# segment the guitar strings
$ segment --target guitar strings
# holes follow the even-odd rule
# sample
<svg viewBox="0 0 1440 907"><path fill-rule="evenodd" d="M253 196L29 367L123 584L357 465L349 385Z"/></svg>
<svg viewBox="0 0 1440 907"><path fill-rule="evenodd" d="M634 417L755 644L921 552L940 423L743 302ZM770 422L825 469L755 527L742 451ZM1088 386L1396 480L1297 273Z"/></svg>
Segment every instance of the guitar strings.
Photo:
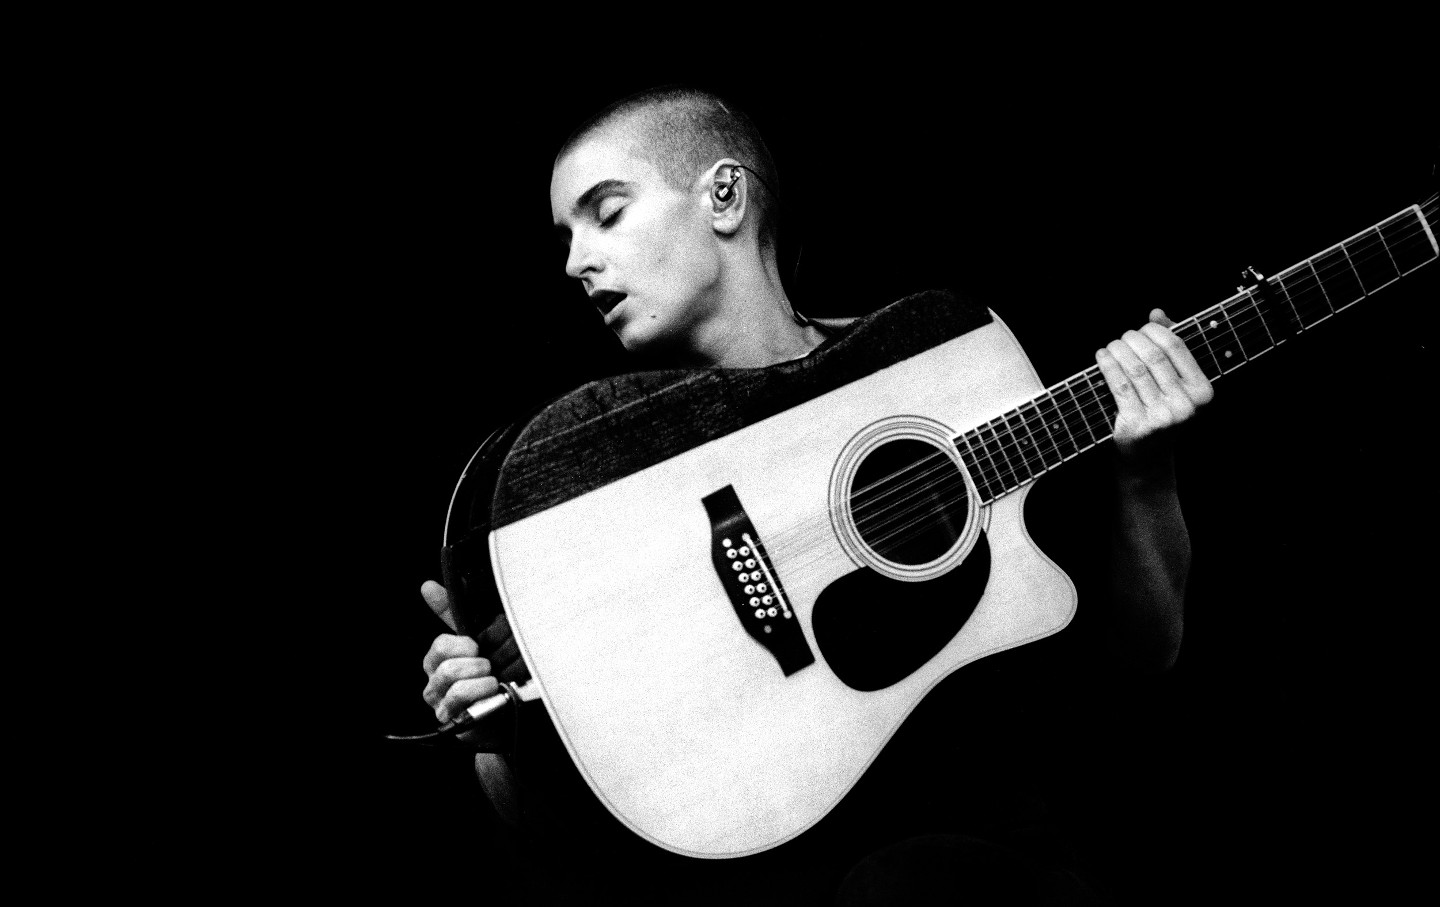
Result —
<svg viewBox="0 0 1440 907"><path fill-rule="evenodd" d="M1193 350L1198 362L1208 355L1212 363L1215 379L1291 338L1282 336L1279 342L1275 341L1260 309L1256 295L1253 291L1236 297L1228 304L1239 305L1242 300L1250 304L1247 308L1226 316L1224 329L1233 333L1243 359L1227 369L1221 365L1221 358L1215 354L1211 345L1202 328L1198 328L1198 321L1212 314L1209 310L1175 325L1175 332ZM973 430L968 434L975 434L983 428L994 428L1015 435L1015 427L1009 423L1018 416L1021 427L1031 438L1020 437L1017 443L982 445L986 450L997 448L1008 458L1011 453L1033 473L1037 464L1031 453L1041 447L1048 446L1058 449L1069 446L1056 442L1050 429L1050 422L1042 417L1038 419L1021 411L1028 407L1038 414L1040 400L1047 396L1054 400L1054 387L1044 395L1026 403L989 424ZM1296 319L1304 331L1312 328L1333 313L1317 281L1316 288L1305 288L1309 292L1291 291L1281 283L1281 292L1296 311ZM1113 403L1108 399L1093 405L1083 401L1078 411L1063 403L1055 403L1055 409L1065 415L1065 409L1077 411L1085 421L1089 434L1095 435L1090 416L1100 416L1105 426L1110 429L1110 417ZM1064 386L1073 393L1078 379L1085 386L1083 390L1095 392L1097 383L1103 383L1103 375L1096 381L1098 366L1071 378L1056 387ZM998 465L994 474L984 474L985 464L981 460L978 464L986 484L993 484L1000 471ZM1387 250L1377 244L1372 244L1376 248L1369 257L1377 259L1389 258ZM1247 354L1246 346L1253 348L1254 344L1245 344L1245 340L1257 341L1265 348L1253 354ZM1406 236L1397 237L1402 243L1423 233L1423 229L1417 227ZM1353 270L1348 262L1337 261L1333 269L1340 269ZM1276 277L1281 280L1288 274L1301 272L1301 267L1297 266ZM1079 442L1067 430L1067 434L1078 449L1089 446ZM1039 463L1041 473L1051 467L1042 456ZM1020 474L1011 463L1007 462L1007 470L1013 474ZM1037 420L1040 428L1048 430L1043 434L1037 433L1034 426ZM1315 315L1318 310L1320 316L1306 324L1306 317ZM1367 258L1354 259L1357 264L1363 264ZM1213 308L1218 311L1223 309L1227 302ZM1315 295L1315 289L1320 289L1322 295ZM1394 268L1398 275L1398 267L1391 263ZM1050 435L1047 446L1045 436Z"/></svg>
<svg viewBox="0 0 1440 907"><path fill-rule="evenodd" d="M1050 423L1041 418L1040 427L1046 433L1038 439L1030 417L1021 412L1027 405L1038 413L1039 409L1035 401L1030 401L1012 412L1019 416L1021 428L1031 437L1028 441L1022 437L1018 443L991 445L982 445L982 449L988 450L998 447L1000 453L1007 459L1006 468L1012 476L1020 476L1020 472L1009 459L1009 454L1014 454L1016 459L1033 475L1041 474L1056 465L1047 462L1042 453L1037 463L1033 455L1039 453L1045 445L1059 451L1064 446L1055 442ZM883 498L889 497L912 486L918 477L932 474L935 469L927 469L899 484L878 493L865 494L873 487L889 482L906 470L902 469L868 486L856 490L854 496L857 502L852 511L857 514L857 523L861 518L860 511L868 509L892 506L892 502L884 502ZM1242 318L1231 315L1228 319L1227 327L1234 328L1236 333L1253 340L1257 338L1265 343L1266 349L1245 358L1243 362L1262 354L1277 345L1274 341L1259 310L1253 292L1243 297L1255 311L1255 315ZM1087 431L1094 435L1093 429L1089 429L1090 416L1098 415L1104 418L1107 429L1109 425L1109 410L1114 409L1110 403L1097 403L1093 405L1082 404L1079 411L1087 423ZM979 480L988 485L995 485L1002 469L996 464L994 472L987 470L983 460L976 458L976 463ZM913 469L927 465L926 461L939 461L939 469L947 471L945 467L949 465L949 458L942 453L911 464L906 469ZM1290 293L1287 297L1299 308L1304 308L1307 315L1311 313L1313 306L1302 306L1306 301L1321 302L1323 297L1316 297L1312 300L1307 300L1304 294ZM1185 328L1195 326L1193 322L1207 314L1203 313L1195 318L1176 325L1176 333L1185 339ZM1077 449L1071 456L1089 447L1076 441L1067 426L1066 434ZM1003 419L1005 430L1013 436L1016 431L1009 423L1014 416L1008 415ZM1211 359L1215 364L1216 378L1227 372L1219 366L1219 359L1212 354ZM1086 390L1093 390L1094 370L1076 377L1088 378L1091 386ZM1324 314L1321 318L1309 323L1313 327L1329 315L1328 306L1319 310ZM1187 340L1187 345L1196 346L1198 351L1203 355L1206 349L1198 349L1193 336ZM900 501L909 500L914 495L908 492ZM1056 409L1063 412L1066 408L1064 404L1057 404ZM1244 346L1242 337L1237 336L1237 342ZM1297 316L1303 325L1305 316ZM1066 384L1074 384L1076 378L1072 378ZM1374 254L1378 256L1385 252L1381 249ZM1260 325L1259 330L1254 329L1256 324ZM1242 363L1237 363L1230 370ZM965 440L963 435L959 440ZM1242 356L1246 355L1242 349ZM1207 349L1209 344L1205 341Z"/></svg>
<svg viewBox="0 0 1440 907"><path fill-rule="evenodd" d="M920 519L910 520L902 520L895 530L879 537L868 539L877 548L887 545L903 544L907 540L915 538L919 534L925 532L936 523L951 519L955 516L951 507L955 503L962 501L969 496L962 490L961 494L950 498L949 501L941 500L939 507L934 506L935 497L931 495L929 502L913 503L901 509L894 510L888 514L882 514L883 518L878 525L882 526L914 513L918 507L922 506L926 503L931 504ZM1250 308L1257 310L1254 315L1242 319L1230 315L1231 326L1252 340L1258 340L1265 344L1265 349L1254 355L1257 357L1275 346L1272 336L1256 306L1257 301L1252 292L1243 296L1244 301L1250 303ZM1333 309L1323 294L1323 287L1318 285L1313 288L1309 288L1304 292L1295 292L1289 293L1291 303L1295 304L1298 309L1302 303L1310 303L1306 307L1306 313L1316 310L1322 313L1320 318L1310 323L1309 327L1313 327L1333 313ZM1047 464L1041 459L1039 470L1034 469L1035 463L1029 459L1028 452L1013 444L1007 445L1001 444L1002 451L1008 450L1016 454L1017 458L1024 464L1032 475L1017 484L1017 489L1052 468L1054 464ZM958 469L944 469L948 476L939 483L935 483L934 487L938 489L947 489L955 487L957 478L962 478L961 485L963 485L963 477L959 476ZM1355 265L1364 264L1364 259L1356 260L1356 256L1352 256L1349 263L1337 261L1335 267L1353 270ZM948 457L941 453L925 459L943 461L940 467L953 466ZM1108 407L1098 403L1093 406L1081 407L1092 414L1099 414ZM1375 247L1371 257L1377 257L1389 254L1386 249L1376 244L1371 244ZM1093 386L1094 369L1088 373L1076 376L1065 383L1074 383L1075 379L1083 377L1090 379ZM1227 305L1235 306L1241 302L1242 297L1236 297L1215 308L1222 309ZM1014 469L1013 464L1007 463L1012 476L1011 484L1015 484L1012 478L1018 478L1020 473ZM913 492L901 498L901 502L916 500L917 494ZM1253 358L1247 356L1230 369L1237 367ZM1094 445L1085 445L1074 452L1071 457ZM1027 432L1032 430L1022 415L1022 423ZM1208 312L1203 312L1194 319L1189 319L1190 323L1205 316ZM1299 267L1283 272L1280 276L1298 271ZM914 476L902 485L909 486L914 484ZM906 469L913 469L922 464L922 460L920 463L912 464ZM1000 495L994 496L993 500L1015 489L1009 489ZM1099 444L1111 436L1107 435L1095 443ZM922 474L932 474L937 470L931 469ZM1341 305L1342 309L1359 299ZM881 483L877 482L865 488L871 488ZM1182 322L1177 328L1183 328L1187 324ZM1222 370L1215 377L1229 372ZM775 547L776 540L772 539L771 546ZM1244 343L1237 335L1237 343ZM861 521L861 517L857 516L857 526ZM1398 265L1395 269L1397 273L1397 280L1399 276ZM1007 423L1007 430L1014 431ZM1300 322L1303 326L1304 320L1302 315ZM921 490L922 494L926 489L922 486ZM894 501L889 506L894 508ZM1316 295L1317 288L1321 293ZM875 526L872 520L871 529ZM877 497L885 497L883 493ZM1213 360L1218 364L1218 358ZM1032 402L1025 405L1034 405ZM1323 307L1318 304L1325 303ZM905 470L897 470L898 473Z"/></svg>
<svg viewBox="0 0 1440 907"><path fill-rule="evenodd" d="M865 518L871 519L866 529L875 529L899 522L891 531L866 541L876 547L900 545L926 531L934 524L954 517L952 506L969 498L960 469L945 451L938 451L854 491L852 497L858 502L851 510L858 527ZM1255 292L1251 291L1216 305L1174 326L1177 334L1190 347L1196 338L1204 342L1217 371L1216 379L1278 345L1264 319ZM1277 282L1308 267L1315 271L1314 286L1292 290L1279 282L1280 293L1294 309L1302 332L1314 327L1337 311L1324 292L1325 277L1315 266L1315 259L1330 252L1335 261L1328 265L1331 279L1338 272L1354 272L1368 260L1388 257L1399 278L1399 268L1379 231L1391 222L1383 222L1372 229L1379 240L1362 244L1358 241L1368 238L1364 233L1356 235L1357 247L1368 253L1364 257L1332 255L1337 249L1333 247L1269 279ZM1031 457L1037 446L1032 443L1027 450L1021 442L1002 442L996 446L1007 462L1014 487L991 497L992 501L1022 487L1059 463L1045 463L1043 455L1038 464ZM1243 358L1228 370L1223 368L1204 337L1199 320L1223 313ZM1081 402L1077 407L1057 402L1053 408L1064 417L1079 414L1093 436L1095 431L1089 427L1092 415L1101 417L1108 429L1110 424L1107 412L1114 405L1098 399L1095 403ZM1429 239L1420 223L1412 217L1400 233L1389 238L1398 251L1407 251L1420 245L1429 246ZM801 534L808 535L807 519L769 535L768 549L772 551L794 550ZM1098 365L1046 390L1054 403L1054 389L1064 387L1073 391L1077 380L1093 393ZM1008 424L1013 415L1020 414L1021 426L1033 437L1032 423L1019 411L1030 405L1038 412L1037 397L996 421L1013 435L1014 428ZM977 456L972 468L987 485L1004 487L998 465L991 473ZM1114 429L1089 445L1081 445L1069 432L1068 424L1065 430L1077 449L1064 459L1069 459L1111 437ZM1011 453L1032 475L1017 484L1013 481L1021 475L1007 459ZM940 506L934 506L937 490L950 490L958 485L961 494L940 500ZM1244 339L1260 342L1265 348L1251 357L1245 352ZM915 487L915 483L938 472L946 473L940 481ZM920 470L897 485L875 491L905 473ZM1226 306L1242 305L1242 301L1250 304L1238 313L1224 314ZM1049 423L1042 420L1040 424L1050 436L1051 446L1056 447ZM786 565L789 571L804 570L804 563ZM929 504L918 519L904 519ZM1305 316L1318 312L1320 317L1306 325ZM1408 209L1392 218L1392 222L1414 212ZM1188 328L1197 328L1188 339L1181 333ZM879 513L879 518L861 514L862 510ZM901 492L906 492L898 500L884 501ZM1341 310L1360 300L1341 303ZM868 493L868 500L858 501ZM976 434L978 428L966 434Z"/></svg>
<svg viewBox="0 0 1440 907"><path fill-rule="evenodd" d="M994 421L1002 425L989 424L980 428L993 428L998 432L1002 428L1007 434L1015 435L1015 427L1009 423L1018 416L1021 428L1030 436L1029 440L1023 437L1014 443L987 444L981 446L985 451L997 449L1008 461L1003 469L1014 475L1020 474L1010 460L1012 454L1033 474L1037 463L1031 453L1047 446L1057 450L1069 446L1055 441L1049 421L1020 412L1028 407L1038 414L1040 400L1046 396L1050 397L1055 409L1063 416L1078 413L1085 422L1087 433L1096 438L1091 416L1098 416L1107 429L1111 428L1111 411L1115 408L1109 399L1096 403L1082 402L1078 409L1055 400L1054 389L1064 387L1074 394L1076 382L1082 384L1084 390L1094 393L1097 384L1103 384L1103 377L1096 366L1047 391L1042 397L1028 402ZM1235 298L1230 305L1238 305L1242 299L1249 304L1248 308L1226 316L1224 329L1234 334L1243 359L1227 369L1222 366L1220 357L1215 354L1198 321L1212 314L1209 310L1175 325L1175 332L1191 349L1199 362L1208 355L1212 363L1216 378L1284 342L1287 337L1275 342L1260 310L1255 293L1251 292ZM1302 292L1288 292L1281 284L1282 292L1297 311L1297 320L1304 326L1307 316L1314 315L1317 309L1321 316L1309 322L1307 329L1314 327L1333 312L1323 296L1314 296L1314 290L1310 289L1309 298ZM994 485L1002 470L997 464L993 473L987 472L984 461L976 459L981 475L980 480L989 485ZM1253 347L1255 343L1247 344L1243 341L1260 339L1265 349L1253 354L1247 354L1245 347ZM1077 449L1075 453L1090 446L1076 439L1067 427L1066 435ZM1041 472L1048 470L1051 466L1042 455L1038 463ZM1371 255L1377 258L1388 253L1381 247ZM1286 274L1301 271L1299 266L1277 276L1282 279ZM1338 261L1334 268L1350 268L1349 264ZM1035 430L1036 420L1045 431L1042 435ZM1411 232L1411 239L1424 231L1418 228ZM893 477L885 477L874 484L890 481ZM1096 442L1103 441L1110 433L1104 433ZM1213 309L1222 310L1226 304L1222 303ZM857 498L866 489L858 489L856 493ZM1307 301L1323 305L1306 306ZM976 428L969 434L974 434L982 429ZM910 466L921 466L923 461ZM1095 380L1098 374L1100 381Z"/></svg>
<svg viewBox="0 0 1440 907"><path fill-rule="evenodd" d="M1262 312L1255 291L1234 297L1174 326L1176 334L1191 348L1198 361L1208 354L1216 379L1284 342L1288 337L1275 341ZM1302 331L1312 328L1335 311L1324 294L1323 282L1326 278L1314 266L1314 259L1329 252L1336 260L1329 267L1331 280L1338 271L1353 272L1367 260L1391 258L1390 264L1398 274L1398 269L1380 231L1408 215L1398 234L1390 238L1402 244L1414 240L1425 232L1408 208L1407 210L1355 237L1371 240L1357 249L1370 249L1369 255L1363 257L1334 255L1335 246L1273 277L1294 312ZM1055 441L1050 423L1042 417L1038 421L1045 434L1037 439L1032 417L1020 412L1028 406L1038 413L1040 398L1035 398L994 421L1001 423L1005 432L1015 438L1015 428L1009 423L1014 416L1019 416L1020 426L1030 438L1021 437L1013 443L982 444L981 449L990 457L994 470L988 471L983 460L977 457L975 464L979 482L991 486L1008 484L997 481L1005 471L1016 477L1021 474L1012 461L1011 454L1033 476L1041 474L1056 465L1047 462L1042 451L1046 446L1056 450L1069 446ZM1044 396L1050 397L1055 410L1063 416L1079 414L1095 443L1101 443L1112 435L1111 417L1114 407L1112 399L1101 399L1093 404L1083 400L1078 408L1056 401L1054 390L1062 387L1074 394L1077 381L1093 396L1097 396L1097 375L1103 385L1103 376L1095 366L1048 390ZM1218 312L1226 319L1222 329L1233 336L1242 358L1228 369L1222 365L1199 321ZM948 463L948 456L942 451L929 458L922 459L855 491L857 501L871 489L890 482L900 473L927 465L927 461L938 461L938 468L944 470ZM856 504L852 512L858 513L861 509L888 506L882 499L903 490L912 483L912 479L897 486L870 495L867 501ZM1316 288L1298 288L1293 292L1281 282L1288 275L1300 273L1307 267L1315 271ZM1068 459L1091 446L1075 438L1067 423L1062 420L1069 441L1077 450L1061 459ZM1246 339L1253 341L1259 340L1264 348L1253 355L1246 352ZM1092 417L1096 417L1109 430L1097 436L1092 424ZM991 451L999 452L1006 462L1003 468L995 461ZM1249 306L1228 314L1223 310L1228 306L1237 307L1247 302ZM1320 316L1306 325L1306 316L1315 314L1318 309ZM981 428L990 428L998 434L999 428L993 422ZM1213 329L1220 330L1222 326L1216 321ZM1040 451L1038 465L1033 455ZM925 470L921 476L930 474L933 470ZM1319 289L1321 295L1315 296L1314 289ZM1328 266L1322 261L1321 268Z"/></svg>
<svg viewBox="0 0 1440 907"><path fill-rule="evenodd" d="M951 508L956 503L963 502L964 495L946 500L941 496L944 489L954 489L954 476L935 484L936 492L929 502L930 506L919 519L902 522L895 531L871 540L875 548L882 548L888 544L892 546L903 543L944 522L953 520L956 515ZM1244 322L1239 322L1242 329L1248 327L1246 334L1252 338L1268 342L1265 352L1276 345L1263 319L1257 311L1256 317L1248 319L1248 325ZM1295 292L1290 295L1292 301L1298 305L1303 302L1318 303L1323 297L1315 296L1313 289L1309 294L1310 298L1306 299ZM1028 458L1028 453L1020 450L1012 445L1010 449L1015 450L1029 467L1034 465ZM1042 460L1040 464L1042 468L1040 471L1030 470L1033 474L1031 478L1037 477L1049 468L1053 468ZM913 505L906 508L903 512L907 515L915 513L917 506ZM1253 305L1257 302L1252 294L1246 294L1245 299ZM1324 309L1319 310L1325 313L1320 320L1329 316L1329 307L1328 302ZM1377 257L1383 254L1388 254L1385 249L1380 248L1373 254ZM1398 265L1395 268L1397 280L1400 275ZM894 522L893 520L884 520L879 525ZM1023 423L1027 431L1031 431L1029 424ZM1317 325L1319 320L1310 323L1310 327ZM1259 331L1253 328L1257 322L1260 326ZM1342 308L1351 304L1346 302ZM1027 479L1022 485L1029 483ZM1042 424L1048 429L1049 425Z"/></svg>
<svg viewBox="0 0 1440 907"><path fill-rule="evenodd" d="M866 538L867 543L883 555L887 549L892 550L947 522L953 526L964 510L957 512L956 505L964 505L970 497L964 486L963 477L958 471L951 471L943 482L933 484L934 493L924 500L918 500L883 522L896 524L883 534ZM810 565L825 558L825 550L815 550L813 556L804 556L810 545L795 546L793 537L787 547L801 555L803 560L786 564L786 574L798 579L807 572ZM1041 470L1030 478L996 496L992 500L1017 490L1047 470ZM958 493L946 495L952 490Z"/></svg>

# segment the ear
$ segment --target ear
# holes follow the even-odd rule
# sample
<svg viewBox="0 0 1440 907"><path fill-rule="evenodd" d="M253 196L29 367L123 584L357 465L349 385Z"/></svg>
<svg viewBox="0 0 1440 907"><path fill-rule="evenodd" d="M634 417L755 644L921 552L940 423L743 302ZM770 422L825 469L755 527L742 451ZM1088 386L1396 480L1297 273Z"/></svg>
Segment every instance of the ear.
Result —
<svg viewBox="0 0 1440 907"><path fill-rule="evenodd" d="M706 202L715 231L723 235L736 235L743 224L748 209L749 187L745 169L737 160L726 158L718 161L705 173L703 180L707 191Z"/></svg>

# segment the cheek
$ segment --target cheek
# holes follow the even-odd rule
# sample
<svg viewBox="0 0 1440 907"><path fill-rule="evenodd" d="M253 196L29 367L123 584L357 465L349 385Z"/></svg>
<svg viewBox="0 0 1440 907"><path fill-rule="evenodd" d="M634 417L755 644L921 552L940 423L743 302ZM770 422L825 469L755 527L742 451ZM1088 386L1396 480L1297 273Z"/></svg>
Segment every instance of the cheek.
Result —
<svg viewBox="0 0 1440 907"><path fill-rule="evenodd" d="M706 242L707 237L698 233L693 224L677 224L655 237L651 262L657 274L664 275L665 282L675 288L693 288L705 285L712 281L719 272L713 249Z"/></svg>
<svg viewBox="0 0 1440 907"><path fill-rule="evenodd" d="M661 288L672 289L676 286L681 264L684 260L683 250L677 242L674 233L661 229L656 229L643 238L637 260L641 273L654 285Z"/></svg>

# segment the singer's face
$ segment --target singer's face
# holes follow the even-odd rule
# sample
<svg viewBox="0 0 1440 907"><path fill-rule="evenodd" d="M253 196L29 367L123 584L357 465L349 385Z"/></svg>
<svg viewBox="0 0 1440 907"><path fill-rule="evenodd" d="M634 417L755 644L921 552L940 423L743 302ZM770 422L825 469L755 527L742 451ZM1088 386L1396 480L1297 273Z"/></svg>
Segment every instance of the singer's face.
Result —
<svg viewBox="0 0 1440 907"><path fill-rule="evenodd" d="M550 192L553 218L559 236L569 249L564 271L579 281L627 350L657 352L689 349L698 323L718 311L717 290L721 268L720 249L709 217L708 195L698 183L686 192L671 187L653 165L629 153L626 139L601 132L572 149L554 165Z"/></svg>

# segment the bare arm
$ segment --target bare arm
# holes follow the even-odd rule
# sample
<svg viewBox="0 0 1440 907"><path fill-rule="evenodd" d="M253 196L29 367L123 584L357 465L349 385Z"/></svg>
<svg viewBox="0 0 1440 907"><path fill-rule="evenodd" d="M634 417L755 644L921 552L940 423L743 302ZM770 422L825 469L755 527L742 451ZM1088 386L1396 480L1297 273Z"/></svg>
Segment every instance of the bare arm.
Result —
<svg viewBox="0 0 1440 907"><path fill-rule="evenodd" d="M1185 587L1191 558L1190 540L1177 493L1172 447L1173 431L1213 398L1213 389L1192 355L1170 329L1174 323L1157 308L1139 331L1130 331L1095 354L1097 362L1118 406L1114 436L1117 508L1112 537L1110 571L1113 612L1109 635L1113 656L1122 663L1146 670L1165 670L1175 663L1183 636Z"/></svg>
<svg viewBox="0 0 1440 907"><path fill-rule="evenodd" d="M505 616L501 615L476 639L456 634L448 591L438 583L431 581L421 587L422 598L453 633L438 635L424 657L423 665L428 679L422 698L435 710L438 721L445 722L455 717L471 705L499 690L497 675L517 683L529 678L529 673L520 657ZM480 748L474 760L477 777L499 815L514 826L520 823L516 779L502 754L485 751L499 743L484 727L461 735L460 739Z"/></svg>

